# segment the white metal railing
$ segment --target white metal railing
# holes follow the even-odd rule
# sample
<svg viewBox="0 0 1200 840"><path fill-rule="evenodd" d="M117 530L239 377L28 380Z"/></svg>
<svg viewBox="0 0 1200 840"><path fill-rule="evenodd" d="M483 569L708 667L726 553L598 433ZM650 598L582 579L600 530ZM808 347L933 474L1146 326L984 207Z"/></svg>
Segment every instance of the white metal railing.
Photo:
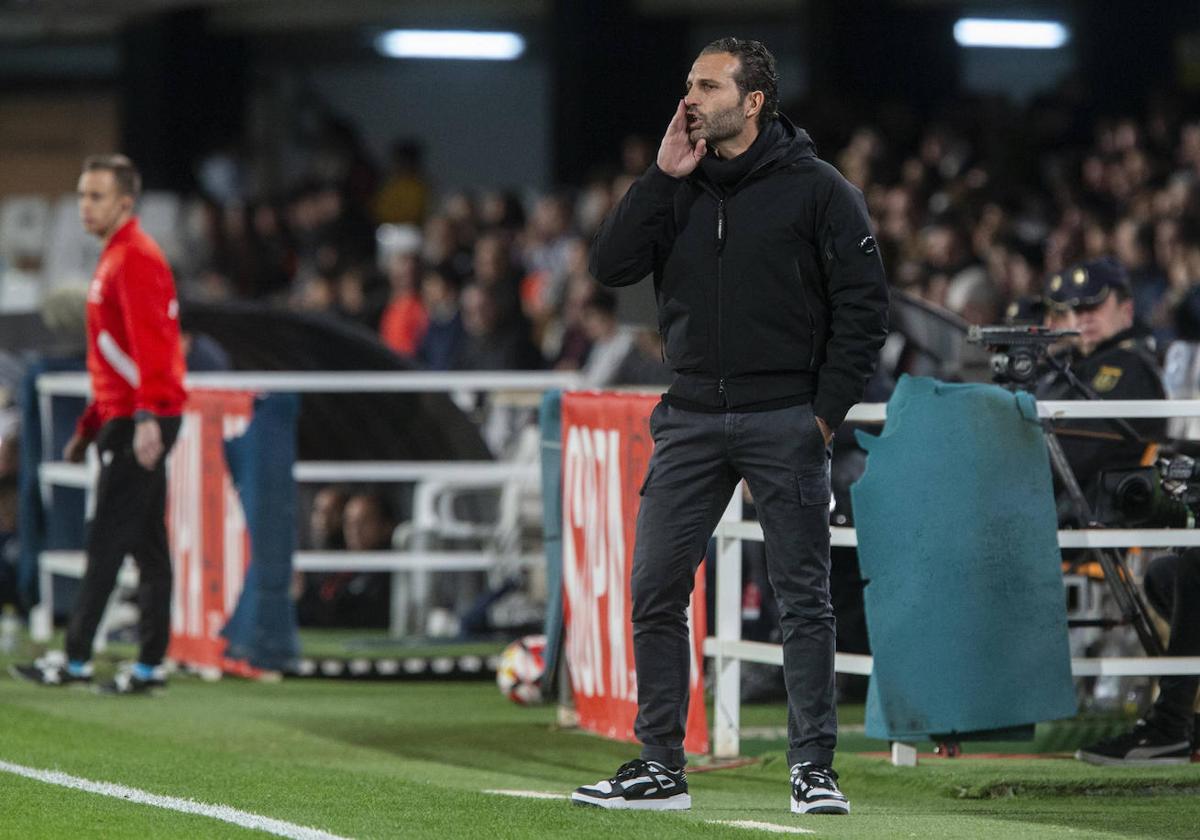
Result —
<svg viewBox="0 0 1200 840"><path fill-rule="evenodd" d="M742 566L740 549L742 540L763 541L760 523L740 521L740 496L737 492L715 534L717 542L714 636L705 640L704 654L715 660L713 743L714 756L722 758L737 757L740 749L740 687L741 661L782 666L782 648L778 645L741 640L741 596ZM1200 417L1200 400L1112 401L1050 401L1037 403L1040 418L1151 418ZM1059 545L1063 548L1183 547L1200 545L1200 530L1180 529L1083 529L1058 531ZM1108 658L1073 658L1071 666L1074 676L1140 676L1200 673L1200 657L1112 657ZM837 653L834 668L839 673L870 675L873 661L871 656ZM846 420L861 423L882 423L886 418L886 403L855 405ZM858 545L854 528L832 527L831 545L854 547ZM914 763L916 753L904 746L898 753L893 749L893 760L898 763Z"/></svg>
<svg viewBox="0 0 1200 840"><path fill-rule="evenodd" d="M719 758L738 755L740 710L740 662L782 663L782 650L778 645L741 641L741 540L763 540L760 524L740 521L740 500L736 494L717 533L716 636L705 641L705 655L716 659L714 752ZM282 373L277 372L193 374L187 378L188 388L320 393L503 391L539 391L551 388L572 389L581 383L577 374L522 372L479 373L369 372ZM300 482L371 481L464 481L483 484L533 480L536 466L490 462L297 462L293 475ZM480 568L485 559L477 552L437 552L447 563L441 568L430 551L416 552L296 552L296 568L314 570L349 569L397 571L454 568ZM1114 401L1050 401L1037 403L1042 418L1149 418L1200 417L1200 400ZM1087 529L1058 532L1062 548L1200 546L1200 530ZM1138 658L1072 659L1072 672L1078 676L1200 673L1200 658ZM48 448L50 400L53 396L88 396L87 374L43 374L36 383L42 410L43 434ZM90 487L89 467L59 462L42 463L39 475L44 485ZM834 664L839 673L871 674L872 657L839 653ZM847 422L882 423L886 417L886 404L861 404L851 409ZM857 546L856 532L851 528L831 528L831 543L838 546ZM51 565L58 572L79 568L72 552L55 552Z"/></svg>
<svg viewBox="0 0 1200 840"><path fill-rule="evenodd" d="M567 372L408 372L228 372L188 374L185 385L192 390L230 390L301 393L458 393L486 392L494 396L518 393L539 393L552 388L573 389L581 384L580 374ZM456 488L483 489L540 488L538 464L484 461L319 461L295 463L293 470L295 480L302 483L367 482L416 483L418 500L422 498L421 489L444 491ZM398 636L409 623L413 607L419 616L424 609L416 602L428 592L428 577L431 572L487 571L503 559L498 551L450 551L427 546L427 540L417 539L414 550L374 552L295 552L293 566L301 571L377 571L393 573L391 631ZM51 575L82 576L83 552L59 552L41 554L43 600L31 615L31 634L39 640L49 639L53 614ZM39 376L38 383L44 453L51 454L53 397L89 397L90 383L87 373L52 373ZM92 489L97 471L94 463L78 464L47 460L39 465L39 480L45 500L53 486ZM521 565L537 561L531 554L517 554L513 559Z"/></svg>
<svg viewBox="0 0 1200 840"><path fill-rule="evenodd" d="M391 372L369 371L267 372L221 372L188 374L185 381L188 389L307 393L350 393L488 391L543 391L556 388L576 388L582 381L580 374L568 372L515 371L487 372L452 371L448 372L406 371ZM87 397L91 392L87 373L46 373L38 377L37 392L44 395Z"/></svg>

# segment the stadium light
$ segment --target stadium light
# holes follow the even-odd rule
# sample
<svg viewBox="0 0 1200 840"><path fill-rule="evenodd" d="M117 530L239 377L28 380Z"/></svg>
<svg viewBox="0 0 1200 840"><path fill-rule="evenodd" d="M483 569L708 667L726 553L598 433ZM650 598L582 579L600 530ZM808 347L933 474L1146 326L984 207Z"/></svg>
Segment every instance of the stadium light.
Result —
<svg viewBox="0 0 1200 840"><path fill-rule="evenodd" d="M1070 40L1070 31L1064 24L1054 21L1017 20L977 18L962 18L954 24L954 38L959 45L965 47L996 47L1026 49L1057 49Z"/></svg>
<svg viewBox="0 0 1200 840"><path fill-rule="evenodd" d="M525 39L513 32L493 32L438 30L393 30L381 34L376 40L376 49L384 56L395 58L419 58L485 60L513 60L522 55L525 49Z"/></svg>

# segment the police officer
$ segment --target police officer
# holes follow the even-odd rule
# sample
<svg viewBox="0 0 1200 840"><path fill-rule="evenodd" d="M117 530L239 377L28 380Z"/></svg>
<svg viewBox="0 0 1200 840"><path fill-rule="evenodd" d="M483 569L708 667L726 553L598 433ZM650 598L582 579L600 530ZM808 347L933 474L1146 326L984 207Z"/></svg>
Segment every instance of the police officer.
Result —
<svg viewBox="0 0 1200 840"><path fill-rule="evenodd" d="M1132 294L1129 278L1121 265L1109 257L1079 264L1052 276L1046 286L1047 323L1058 328L1075 328L1081 333L1066 359L1075 378L1100 399L1133 400L1166 398L1161 376L1152 348L1152 339L1134 323ZM1082 488L1086 491L1101 470L1140 464L1147 443L1165 437L1165 419L1141 419L1128 422L1143 440L1130 440L1111 420L1065 421L1056 426L1057 436ZM1041 400L1069 400L1086 398L1061 374L1040 382L1036 396Z"/></svg>
<svg viewBox="0 0 1200 840"><path fill-rule="evenodd" d="M1153 351L1153 337L1134 323L1131 286L1122 266L1110 258L1083 263L1051 277L1047 284L1047 326L1078 330L1081 334L1067 359L1078 379L1101 399L1161 399L1166 398ZM1195 739L1194 710L1200 679L1191 675L1174 675L1159 679L1159 695L1151 711L1130 731L1077 750L1076 759L1099 765L1189 764ZM1200 551L1194 550L1156 557L1145 571L1144 584L1147 601L1170 626L1168 656L1196 656L1200 651ZM1081 485L1086 489L1100 470L1138 464L1144 454L1145 442L1130 441L1116 434L1116 427L1104 421L1077 421L1059 426L1057 435ZM1060 375L1045 382L1037 395L1043 399L1076 399L1084 397ZM1145 441L1161 439L1165 434L1165 420L1159 419L1129 421Z"/></svg>

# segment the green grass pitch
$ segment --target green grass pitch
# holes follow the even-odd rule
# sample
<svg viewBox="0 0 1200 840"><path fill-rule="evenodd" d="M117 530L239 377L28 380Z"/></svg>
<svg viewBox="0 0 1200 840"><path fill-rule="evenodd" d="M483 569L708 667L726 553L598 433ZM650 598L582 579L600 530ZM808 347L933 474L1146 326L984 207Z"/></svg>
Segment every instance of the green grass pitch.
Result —
<svg viewBox="0 0 1200 840"><path fill-rule="evenodd" d="M80 689L46 689L13 681L6 673L0 677L0 761L134 787L148 792L232 807L347 837L514 838L675 838L775 836L762 831L733 828L713 821L747 820L807 829L825 838L1195 838L1200 835L1200 764L1154 771L1087 767L1061 756L1109 724L1042 727L1034 744L979 745L977 751L1049 752L1035 759L933 759L914 769L894 768L876 754L887 746L861 735L862 707L842 709L846 729L836 765L854 811L850 817L791 816L783 744L769 728L783 725L782 707L746 707L742 724L759 735L743 741L753 765L690 774L693 809L686 813L613 813L571 806L566 800L529 800L484 793L491 788L568 793L573 786L606 776L633 754L633 747L554 727L553 708L519 708L501 697L490 683L364 683L312 680L265 684L229 679L213 684L178 676L165 697L101 697ZM128 838L269 836L200 816L187 815L0 773L0 838Z"/></svg>

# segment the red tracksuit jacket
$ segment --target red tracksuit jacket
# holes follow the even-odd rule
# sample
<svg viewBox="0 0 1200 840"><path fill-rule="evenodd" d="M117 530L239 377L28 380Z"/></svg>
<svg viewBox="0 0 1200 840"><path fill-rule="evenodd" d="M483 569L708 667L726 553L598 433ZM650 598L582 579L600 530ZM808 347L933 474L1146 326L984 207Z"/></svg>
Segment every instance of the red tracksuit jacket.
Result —
<svg viewBox="0 0 1200 840"><path fill-rule="evenodd" d="M185 366L181 345L174 277L159 247L139 226L136 216L121 227L113 236L102 253L87 296L87 362L94 398L78 424L79 432L91 438L107 421L145 411L160 416L180 416L186 397L183 381Z"/></svg>

